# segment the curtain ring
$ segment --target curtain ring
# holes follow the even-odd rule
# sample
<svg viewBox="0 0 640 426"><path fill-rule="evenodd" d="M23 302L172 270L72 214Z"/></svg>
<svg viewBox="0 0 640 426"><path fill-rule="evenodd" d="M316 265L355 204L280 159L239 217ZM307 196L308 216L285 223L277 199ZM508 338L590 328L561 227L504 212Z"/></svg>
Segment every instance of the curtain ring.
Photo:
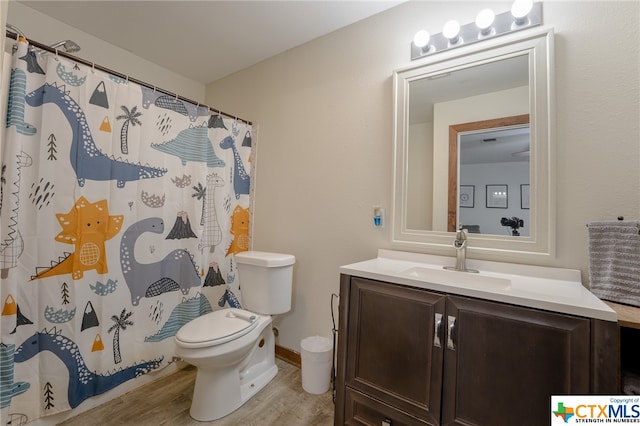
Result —
<svg viewBox="0 0 640 426"><path fill-rule="evenodd" d="M92 62L92 73L95 74L95 64L96 63Z"/></svg>
<svg viewBox="0 0 640 426"><path fill-rule="evenodd" d="M55 57L56 61L59 61L58 53L58 49L56 47L55 52Z"/></svg>
<svg viewBox="0 0 640 426"><path fill-rule="evenodd" d="M128 75L124 76L126 77L125 80L125 84L127 84L128 86L129 81L129 77Z"/></svg>

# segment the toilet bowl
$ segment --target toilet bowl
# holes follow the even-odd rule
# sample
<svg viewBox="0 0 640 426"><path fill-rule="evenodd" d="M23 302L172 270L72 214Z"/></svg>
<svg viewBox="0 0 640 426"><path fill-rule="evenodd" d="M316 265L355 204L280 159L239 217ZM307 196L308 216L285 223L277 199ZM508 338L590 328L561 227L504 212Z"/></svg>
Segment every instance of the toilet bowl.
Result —
<svg viewBox="0 0 640 426"><path fill-rule="evenodd" d="M271 314L283 313L290 309L292 281L292 269L295 258L289 255L261 252L245 252L235 255L245 309L228 308L215 311L196 318L180 328L175 337L176 355L197 368L196 379L190 412L191 417L200 421L211 421L226 416L238 408L265 386L276 376L278 370L275 364L275 339L272 328Z"/></svg>
<svg viewBox="0 0 640 426"><path fill-rule="evenodd" d="M277 374L274 353L275 345L270 316L258 315L242 310L230 308L213 312L199 317L182 327L176 335L176 355L198 368L190 412L193 418L200 421L211 421L222 417L234 411L261 389ZM217 326L207 328L202 326L207 322ZM246 320L236 314L253 320ZM209 337L204 333L210 331Z"/></svg>

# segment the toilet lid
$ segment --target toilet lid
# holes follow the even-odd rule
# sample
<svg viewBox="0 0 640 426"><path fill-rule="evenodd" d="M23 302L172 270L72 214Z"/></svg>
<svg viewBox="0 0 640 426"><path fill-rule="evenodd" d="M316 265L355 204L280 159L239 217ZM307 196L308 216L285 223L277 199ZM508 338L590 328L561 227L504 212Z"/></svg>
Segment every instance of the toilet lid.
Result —
<svg viewBox="0 0 640 426"><path fill-rule="evenodd" d="M251 312L240 309L231 308L215 311L198 317L181 327L176 335L176 339L187 346L192 347L201 347L218 345L238 338L248 333L256 327L258 323L258 316Z"/></svg>

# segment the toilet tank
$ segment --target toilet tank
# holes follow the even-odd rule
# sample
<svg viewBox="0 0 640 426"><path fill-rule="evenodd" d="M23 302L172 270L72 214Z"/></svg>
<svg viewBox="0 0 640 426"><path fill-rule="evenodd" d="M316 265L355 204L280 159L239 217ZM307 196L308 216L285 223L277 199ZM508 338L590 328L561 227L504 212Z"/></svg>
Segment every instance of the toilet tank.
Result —
<svg viewBox="0 0 640 426"><path fill-rule="evenodd" d="M295 259L294 255L255 251L248 251L235 254L238 271L239 280L242 297L242 304L243 308L259 314L272 315L288 312L291 308L293 266Z"/></svg>

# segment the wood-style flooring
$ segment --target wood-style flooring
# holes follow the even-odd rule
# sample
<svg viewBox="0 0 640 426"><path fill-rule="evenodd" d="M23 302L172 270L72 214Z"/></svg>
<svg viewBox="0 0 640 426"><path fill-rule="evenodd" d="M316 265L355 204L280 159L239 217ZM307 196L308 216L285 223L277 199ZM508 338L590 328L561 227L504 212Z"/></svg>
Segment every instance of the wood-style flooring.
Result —
<svg viewBox="0 0 640 426"><path fill-rule="evenodd" d="M72 426L98 425L105 426L119 425L154 426L206 425L225 426L266 426L270 425L287 426L333 426L334 408L331 391L318 395L308 394L302 389L300 368L279 359L275 359L280 372L271 382L240 408L224 418L211 422L199 422L192 419L189 414L195 378L196 369L191 366L142 387L61 423L59 425Z"/></svg>

